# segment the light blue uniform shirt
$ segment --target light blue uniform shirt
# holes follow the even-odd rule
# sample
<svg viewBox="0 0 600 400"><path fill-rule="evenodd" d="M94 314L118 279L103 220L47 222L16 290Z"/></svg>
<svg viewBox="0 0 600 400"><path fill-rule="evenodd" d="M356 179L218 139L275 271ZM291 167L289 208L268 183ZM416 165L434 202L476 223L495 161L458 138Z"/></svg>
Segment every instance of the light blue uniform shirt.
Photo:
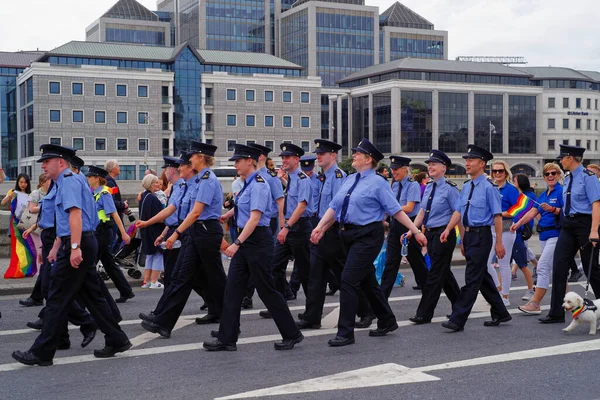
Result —
<svg viewBox="0 0 600 400"><path fill-rule="evenodd" d="M182 198L183 191L185 184L185 179L181 178L174 183L173 183L170 196L169 198L168 205L174 205L177 210L178 205ZM179 221L178 220L177 211L176 211L164 220L167 226L173 226L178 225Z"/></svg>
<svg viewBox="0 0 600 400"><path fill-rule="evenodd" d="M360 173L360 179L349 198L347 213L345 219L345 224L365 225L379 221L383 221L387 212L391 216L402 210L394 195L386 179L382 178L373 169L369 169ZM329 206L335 211L336 220L340 222L344 198L356 180L357 173L347 177L337 193L334 197Z"/></svg>
<svg viewBox="0 0 600 400"><path fill-rule="evenodd" d="M197 176L199 179L195 201L204 204L204 208L197 220L202 221L216 219L220 218L222 214L223 195L221 186L215 174L208 168L204 168Z"/></svg>
<svg viewBox="0 0 600 400"><path fill-rule="evenodd" d="M179 223L183 222L193 207L195 201L199 179L200 178L195 176L187 180L183 188L182 197L180 200L178 209L177 213L178 215Z"/></svg>
<svg viewBox="0 0 600 400"><path fill-rule="evenodd" d="M270 190L272 200L270 210L268 214L269 218L274 218L278 217L278 208L276 200L284 197L283 188L281 182L277 176L273 176L265 166L256 172L269 184Z"/></svg>
<svg viewBox="0 0 600 400"><path fill-rule="evenodd" d="M71 235L69 223L69 210L72 208L77 208L81 210L82 222L82 232L94 231L99 222L94 199L92 193L85 177L76 174L67 168L61 172L56 182L57 186L55 203L56 223L57 237L63 237Z"/></svg>
<svg viewBox="0 0 600 400"><path fill-rule="evenodd" d="M285 215L286 220L290 218L300 202L304 201L307 203L306 208L301 217L309 217L312 215L313 193L312 185L309 177L298 168L289 174L288 188L287 193L287 209Z"/></svg>
<svg viewBox="0 0 600 400"><path fill-rule="evenodd" d="M52 188L45 197L41 200L40 205L40 218L38 222L38 228L43 229L53 228L55 224L55 216L54 212L55 206L56 188L56 184L53 184Z"/></svg>
<svg viewBox="0 0 600 400"><path fill-rule="evenodd" d="M236 201L237 207L237 224L238 228L244 228L250 217L251 211L260 211L262 214L257 226L270 227L270 217L268 216L271 206L271 194L269 185L262 176L255 171L246 180L247 183L241 191L239 196Z"/></svg>
<svg viewBox="0 0 600 400"><path fill-rule="evenodd" d="M455 210L464 215L470 192L472 183L475 184L469 206L468 216L469 226L475 227L480 226L492 226L494 223L494 216L502 213L500 192L497 187L487 180L486 175L482 174L474 179L465 183L458 199L455 205Z"/></svg>
<svg viewBox="0 0 600 400"><path fill-rule="evenodd" d="M421 197L420 184L412 179L408 175L400 182L402 185L402 193L401 191L399 202L401 206L405 206L409 202L416 202L412 212L406 214L410 217L414 217L418 214L419 210L419 204L421 201ZM399 187L399 182L393 182L392 187L394 198L397 198Z"/></svg>
<svg viewBox="0 0 600 400"><path fill-rule="evenodd" d="M102 210L106 213L107 217L111 218L110 214L117 211L112 196L109 192L105 192L104 194L100 195L99 199L95 203L96 208L96 212ZM105 189L104 186L100 186L93 191L94 196L95 195L101 192ZM98 219L98 224L102 223Z"/></svg>
<svg viewBox="0 0 600 400"><path fill-rule="evenodd" d="M442 177L436 181L436 187L431 206L426 226L428 228L435 228L445 226L448 224L454 211L455 204L459 197L460 193L456 185L452 185L447 181L445 177ZM427 204L433 190L433 186L434 182L430 182L426 186L420 207L425 214L427 210Z"/></svg>
<svg viewBox="0 0 600 400"><path fill-rule="evenodd" d="M337 164L333 164L324 174L319 175L319 189L320 193L317 201L318 215L319 219L323 217L329 207L329 204L333 198L339 191L347 175L339 168Z"/></svg>
<svg viewBox="0 0 600 400"><path fill-rule="evenodd" d="M588 174L581 165L573 171L565 179L563 194L563 202L566 206L567 188L568 190L570 180L573 179L573 183L571 189L571 193L570 214L592 214L592 204L596 201L600 200L600 182L594 173Z"/></svg>
<svg viewBox="0 0 600 400"><path fill-rule="evenodd" d="M316 215L318 211L318 203L320 187L320 182L317 173L316 173L313 168L313 174L310 178L312 187L313 199L311 210L311 216Z"/></svg>

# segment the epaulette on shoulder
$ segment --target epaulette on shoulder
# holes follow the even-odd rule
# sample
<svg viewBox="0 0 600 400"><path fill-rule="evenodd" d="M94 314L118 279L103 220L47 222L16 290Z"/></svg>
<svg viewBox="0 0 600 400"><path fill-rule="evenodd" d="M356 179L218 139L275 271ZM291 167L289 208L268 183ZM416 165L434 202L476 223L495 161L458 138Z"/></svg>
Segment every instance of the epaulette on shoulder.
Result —
<svg viewBox="0 0 600 400"><path fill-rule="evenodd" d="M268 174L272 177L276 177L277 175L278 174L274 171L269 169L267 169Z"/></svg>
<svg viewBox="0 0 600 400"><path fill-rule="evenodd" d="M488 177L487 180L492 186L496 187L498 186L494 181L492 178Z"/></svg>
<svg viewBox="0 0 600 400"><path fill-rule="evenodd" d="M585 169L584 171L588 176L592 176L596 174L592 171L588 169Z"/></svg>
<svg viewBox="0 0 600 400"><path fill-rule="evenodd" d="M309 177L303 172L301 171L298 172L298 177L301 179L305 179Z"/></svg>
<svg viewBox="0 0 600 400"><path fill-rule="evenodd" d="M71 172L69 172L65 174L64 173L64 177L69 177L73 176L73 173Z"/></svg>
<svg viewBox="0 0 600 400"><path fill-rule="evenodd" d="M387 178L380 173L379 172L375 172L377 173L375 174L387 181Z"/></svg>
<svg viewBox="0 0 600 400"><path fill-rule="evenodd" d="M411 182L415 182L415 179L411 177L408 177L408 181Z"/></svg>
<svg viewBox="0 0 600 400"><path fill-rule="evenodd" d="M338 180L339 179L343 178L343 174L341 170L339 168L335 170L335 176Z"/></svg>
<svg viewBox="0 0 600 400"><path fill-rule="evenodd" d="M431 184L435 181L431 180L427 182L427 185Z"/></svg>
<svg viewBox="0 0 600 400"><path fill-rule="evenodd" d="M466 180L466 182L465 180L463 184L469 184L467 183L471 182L471 180Z"/></svg>
<svg viewBox="0 0 600 400"><path fill-rule="evenodd" d="M201 179L208 179L210 176L210 171L206 171L202 176Z"/></svg>
<svg viewBox="0 0 600 400"><path fill-rule="evenodd" d="M457 188L457 184L451 181L447 180L446 183L451 186Z"/></svg>
<svg viewBox="0 0 600 400"><path fill-rule="evenodd" d="M261 183L265 183L265 181L258 173L255 177L255 179L256 181Z"/></svg>

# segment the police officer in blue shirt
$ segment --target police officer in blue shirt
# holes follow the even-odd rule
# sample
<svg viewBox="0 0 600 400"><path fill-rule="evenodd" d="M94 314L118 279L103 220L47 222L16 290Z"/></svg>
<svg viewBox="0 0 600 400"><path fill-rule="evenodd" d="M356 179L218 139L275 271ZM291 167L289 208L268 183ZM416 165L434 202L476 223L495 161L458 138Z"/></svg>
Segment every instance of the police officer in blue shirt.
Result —
<svg viewBox="0 0 600 400"><path fill-rule="evenodd" d="M600 219L600 182L593 171L586 169L581 165L585 149L577 146L560 145L560 152L559 159L563 169L570 172L565 180L563 192L563 215L561 231L556 246L553 263L551 307L547 316L539 319L543 323L555 323L564 322L564 311L562 304L564 298L569 266L579 249L580 253L582 264L596 297L600 296L600 272L597 253ZM593 260L590 266L590 256Z"/></svg>
<svg viewBox="0 0 600 400"><path fill-rule="evenodd" d="M443 243L448 240L454 227L458 224L462 239L461 250L466 259L465 284L461 289L459 297L453 304L453 311L448 321L444 322L442 326L453 331L462 331L477 297L479 290L491 307L492 321L484 321L484 326L497 326L512 319L506 308L490 274L488 273L487 260L493 244L492 224L496 233L495 253L500 260L506 255L502 240L502 214L500 193L497 188L484 174L486 164L493 158L493 154L486 150L475 145L468 145L468 152L464 155L466 172L472 178L464 184L461 194L455 206L455 210L449 223L439 239Z"/></svg>
<svg viewBox="0 0 600 400"><path fill-rule="evenodd" d="M327 278L332 269L339 282L346 259L339 232L339 224L336 222L329 227L318 244L311 244L310 248L311 266L309 277L308 294L306 300L306 311L302 314L302 318L296 323L300 329L319 329L325 298ZM346 175L337 165L337 153L343 147L336 143L323 139L315 139L317 159L319 166L324 172L318 178L316 205L318 221L324 216L333 197L339 192Z"/></svg>
<svg viewBox="0 0 600 400"><path fill-rule="evenodd" d="M423 226L428 243L427 247L431 262L431 267L427 276L426 282L422 289L422 297L415 316L409 318L413 323L418 324L429 323L433 317L435 308L439 300L440 294L443 289L449 301L453 304L459 296L460 289L451 269L451 262L456 243L455 229L451 231L449 236L443 244L440 240L440 235L446 228L452 216L456 202L459 197L459 191L456 184L446 179L445 174L447 169L452 163L450 158L443 152L439 150L430 150L429 159L425 161L428 165L428 173L432 180L427 186L424 193L419 212L414 222L416 226Z"/></svg>
<svg viewBox="0 0 600 400"><path fill-rule="evenodd" d="M236 144L234 154L229 161L235 161L235 168L245 183L237 197L234 212L239 234L235 242L224 251L227 256L232 257L225 295L224 307L217 339L212 342L204 342L203 347L210 351L235 351L239 332L239 325L242 299L245 294L249 276L253 276L258 294L271 314L284 340L274 343L275 350L290 350L304 338L296 326L286 302L282 295L275 287L270 262L273 256L273 241L270 229L270 218L268 213L271 197L269 185L256 170L260 150L252 147Z"/></svg>
<svg viewBox="0 0 600 400"><path fill-rule="evenodd" d="M352 166L358 173L348 176L330 203L329 208L312 233L311 242L317 245L328 230L337 220L339 224L342 243L347 252L347 257L342 276L340 292L340 311L337 336L328 342L330 346L344 346L354 343L355 317L359 300L359 289L362 289L377 319L377 329L369 331L369 336L382 336L397 329L397 322L385 296L377 282L373 263L380 251L384 240L383 220L387 214L409 228L415 235L420 244L425 245L427 240L403 211L395 198L387 181L376 174L375 169L384 155L364 137L357 147L352 148L353 154Z"/></svg>
<svg viewBox="0 0 600 400"><path fill-rule="evenodd" d="M419 211L419 206L421 199L420 185L410 176L409 165L412 159L400 156L393 155L390 158L390 166L394 180L392 187L392 191L403 210L413 222ZM402 236L409 230L397 221L391 220L387 243L387 253L384 272L382 276L381 287L385 295L389 297L392 291L399 270L401 259ZM414 239L410 239L409 242L407 259L413 271L417 285L415 289L421 289L425 283L427 276L427 267L419 244Z"/></svg>
<svg viewBox="0 0 600 400"><path fill-rule="evenodd" d="M41 146L42 156L38 161L42 163L42 168L49 178L54 180L57 187L55 201L56 234L57 238L48 257L50 262L55 262L52 275L42 331L30 349L26 352L16 351L12 354L13 358L26 365L51 365L59 338L67 329L67 315L65 308L78 296L83 299L94 319L105 336L106 344L103 349L94 351L95 357L106 358L127 350L132 346L127 337L113 316L100 290L99 279L95 266L97 247L94 232L98 219L92 194L84 178L73 173L69 167L69 159L75 155L72 149L49 144Z"/></svg>
<svg viewBox="0 0 600 400"><path fill-rule="evenodd" d="M171 332L183 310L195 282L202 276L203 291L206 295L209 308L209 313L203 317L195 319L197 324L218 323L221 314L226 281L226 277L221 260L221 245L223 238L223 230L219 220L222 214L223 195L221 186L216 176L210 168L214 163L214 155L218 147L192 140L189 155L192 167L199 172L196 178L195 196L193 206L183 221L166 242L166 247L171 249L175 241L189 228L190 237L178 260L177 275L173 277L172 288L165 293L165 302L159 313L155 313L152 321L142 321L142 327L151 332L159 334L164 337L170 337Z"/></svg>
<svg viewBox="0 0 600 400"><path fill-rule="evenodd" d="M316 157L313 155L305 155L300 158L300 165L302 170L310 179L312 185L313 191L313 202L311 210L313 214L311 217L311 222L314 228L319 220L317 215L318 213L317 206L319 195L320 184L319 179L320 174L315 173L315 165Z"/></svg>

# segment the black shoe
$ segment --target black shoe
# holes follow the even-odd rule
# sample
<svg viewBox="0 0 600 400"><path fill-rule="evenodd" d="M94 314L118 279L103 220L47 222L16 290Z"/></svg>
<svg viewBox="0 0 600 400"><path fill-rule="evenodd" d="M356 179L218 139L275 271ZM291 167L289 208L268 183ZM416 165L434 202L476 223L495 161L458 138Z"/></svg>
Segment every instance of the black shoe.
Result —
<svg viewBox="0 0 600 400"><path fill-rule="evenodd" d="M304 318L304 314L306 313L298 313L298 318L301 320L305 319Z"/></svg>
<svg viewBox="0 0 600 400"><path fill-rule="evenodd" d="M84 337L80 347L84 348L87 347L94 339L96 335L97 329L97 328L94 329L84 334Z"/></svg>
<svg viewBox="0 0 600 400"><path fill-rule="evenodd" d="M218 338L219 331L217 330L211 330L210 335L214 338ZM242 334L241 333L241 330L238 330L238 335Z"/></svg>
<svg viewBox="0 0 600 400"><path fill-rule="evenodd" d="M398 325L395 321L393 324L387 327L374 329L369 331L369 336L374 337L379 337L387 335L387 333L392 332L398 329Z"/></svg>
<svg viewBox="0 0 600 400"><path fill-rule="evenodd" d="M201 311L203 311L207 309L208 307L206 303L203 303L203 304L200 308Z"/></svg>
<svg viewBox="0 0 600 400"><path fill-rule="evenodd" d="M70 341L66 341L62 343L61 343L57 346L57 350L69 350L71 345Z"/></svg>
<svg viewBox="0 0 600 400"><path fill-rule="evenodd" d="M94 350L94 356L98 358L107 358L114 357L117 353L124 352L131 348L132 344L128 341L125 345L118 347L105 346L103 349L98 350Z"/></svg>
<svg viewBox="0 0 600 400"><path fill-rule="evenodd" d="M463 331L464 329L464 327L460 326L453 322L449 320L450 321L443 322L442 325L445 328L451 330L455 332Z"/></svg>
<svg viewBox="0 0 600 400"><path fill-rule="evenodd" d="M119 317L115 317L115 321L118 323L120 323L123 319L121 315L117 316Z"/></svg>
<svg viewBox="0 0 600 400"><path fill-rule="evenodd" d="M295 338L291 339L284 339L281 341L275 342L274 345L275 350L292 350L295 345L296 344L300 343L304 338L304 337L301 332Z"/></svg>
<svg viewBox="0 0 600 400"><path fill-rule="evenodd" d="M202 325L203 324L219 323L220 319L216 316L212 314L206 314L205 316L198 318L195 319L196 324Z"/></svg>
<svg viewBox="0 0 600 400"><path fill-rule="evenodd" d="M319 323L313 323L303 320L300 320L296 321L296 326L300 329L319 329L321 328L321 324Z"/></svg>
<svg viewBox="0 0 600 400"><path fill-rule="evenodd" d="M143 321L152 322L154 319L155 315L153 311L152 310L149 314L143 313L139 313L139 318Z"/></svg>
<svg viewBox="0 0 600 400"><path fill-rule="evenodd" d="M236 344L226 344L217 339L217 340L210 342L205 342L203 343L203 347L208 351L234 351L238 350Z"/></svg>
<svg viewBox="0 0 600 400"><path fill-rule="evenodd" d="M32 329L39 330L41 330L43 326L43 319L39 319L33 322L27 322L27 324L26 325Z"/></svg>
<svg viewBox="0 0 600 400"><path fill-rule="evenodd" d="M493 326L498 326L502 323L509 322L511 319L512 321L512 316L508 315L508 316L501 318L484 321L484 326L488 327Z"/></svg>
<svg viewBox="0 0 600 400"><path fill-rule="evenodd" d="M35 300L30 297L26 298L28 299L23 300L19 300L19 304L26 307L39 306L43 306L43 301L41 301Z"/></svg>
<svg viewBox="0 0 600 400"><path fill-rule="evenodd" d="M127 295L123 296L123 295L116 299L115 302L118 303L125 303L126 301L135 297L135 294L132 292Z"/></svg>
<svg viewBox="0 0 600 400"><path fill-rule="evenodd" d="M414 316L409 318L410 321L417 325L431 323L431 322L430 318L429 320L419 316Z"/></svg>
<svg viewBox="0 0 600 400"><path fill-rule="evenodd" d="M53 365L53 360L42 360L29 351L22 352L20 351L14 351L11 356L17 361L23 364L32 366L36 364L40 366L49 366Z"/></svg>
<svg viewBox="0 0 600 400"><path fill-rule="evenodd" d="M578 282L581 277L583 276L583 272L579 270L577 272L571 273L569 279L568 277L568 282Z"/></svg>
<svg viewBox="0 0 600 400"><path fill-rule="evenodd" d="M268 311L261 311L259 312L259 316L263 318L270 319L272 318L272 314L267 310Z"/></svg>
<svg viewBox="0 0 600 400"><path fill-rule="evenodd" d="M287 291L285 295L285 299L288 301L295 300L297 299L297 294L294 292L290 290L291 291Z"/></svg>
<svg viewBox="0 0 600 400"><path fill-rule="evenodd" d="M366 315L368 316L361 317L360 321L355 323L355 327L358 328L366 328L370 327L372 323L375 318L373 315Z"/></svg>
<svg viewBox="0 0 600 400"><path fill-rule="evenodd" d="M167 330L151 321L142 321L141 326L146 330L152 333L156 333L163 337L168 338L170 338L171 333Z"/></svg>
<svg viewBox="0 0 600 400"><path fill-rule="evenodd" d="M340 337L341 336L336 336L335 338L328 341L329 346L334 347L339 347L348 345L356 343L354 337L350 338Z"/></svg>
<svg viewBox="0 0 600 400"><path fill-rule="evenodd" d="M538 319L540 323L546 324L557 323L564 323L565 321L564 317L553 317L548 315L544 317Z"/></svg>
<svg viewBox="0 0 600 400"><path fill-rule="evenodd" d="M414 290L421 291L422 289L422 287L418 285L417 286L413 286L412 289Z"/></svg>
<svg viewBox="0 0 600 400"><path fill-rule="evenodd" d="M253 307L253 303L252 298L244 297L242 301L241 306L244 309L252 309Z"/></svg>

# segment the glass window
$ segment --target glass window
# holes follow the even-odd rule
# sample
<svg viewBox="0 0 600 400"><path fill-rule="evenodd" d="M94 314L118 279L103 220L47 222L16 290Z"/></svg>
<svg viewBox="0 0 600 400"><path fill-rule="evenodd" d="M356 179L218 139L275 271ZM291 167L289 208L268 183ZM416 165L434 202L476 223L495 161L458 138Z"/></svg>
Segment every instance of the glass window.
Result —
<svg viewBox="0 0 600 400"><path fill-rule="evenodd" d="M548 108L555 108L555 99L554 97L550 97L549 99L548 97Z"/></svg>
<svg viewBox="0 0 600 400"><path fill-rule="evenodd" d="M586 148L587 150L591 150L591 140L587 140L586 144Z"/></svg>
<svg viewBox="0 0 600 400"><path fill-rule="evenodd" d="M265 147L269 148L269 149L273 150L274 146L274 141L270 140L266 140L264 143Z"/></svg>
<svg viewBox="0 0 600 400"><path fill-rule="evenodd" d="M246 90L246 101L251 101L251 102L255 101L255 90Z"/></svg>
<svg viewBox="0 0 600 400"><path fill-rule="evenodd" d="M105 111L95 111L95 123L104 123L106 122L105 117Z"/></svg>
<svg viewBox="0 0 600 400"><path fill-rule="evenodd" d="M596 99L595 102L595 110L598 110L598 99Z"/></svg>
<svg viewBox="0 0 600 400"><path fill-rule="evenodd" d="M138 97L148 97L148 86L143 85L139 85L141 86L138 86Z"/></svg>
<svg viewBox="0 0 600 400"><path fill-rule="evenodd" d="M138 139L138 147L139 151L148 151L148 139L144 138L142 139Z"/></svg>
<svg viewBox="0 0 600 400"><path fill-rule="evenodd" d="M235 101L236 99L236 89L227 89L226 98L226 100L231 101Z"/></svg>
<svg viewBox="0 0 600 400"><path fill-rule="evenodd" d="M286 103L291 103L292 101L292 92L290 91L283 91L282 97L282 101Z"/></svg>
<svg viewBox="0 0 600 400"><path fill-rule="evenodd" d="M84 138L73 138L72 141L72 147L77 150L79 151L83 151L84 149Z"/></svg>
<svg viewBox="0 0 600 400"><path fill-rule="evenodd" d="M555 119L548 119L548 129L555 129Z"/></svg>
<svg viewBox="0 0 600 400"><path fill-rule="evenodd" d="M96 83L94 87L95 87L95 95L98 96L105 96L105 84L97 83Z"/></svg>
<svg viewBox="0 0 600 400"><path fill-rule="evenodd" d="M598 128L598 122L597 118L594 122L595 124L595 128L594 128L597 132Z"/></svg>
<svg viewBox="0 0 600 400"><path fill-rule="evenodd" d="M587 130L591 130L591 119L587 119Z"/></svg>
<svg viewBox="0 0 600 400"><path fill-rule="evenodd" d="M227 126L237 126L236 115L227 115Z"/></svg>
<svg viewBox="0 0 600 400"><path fill-rule="evenodd" d="M118 84L116 87L116 95L119 97L123 97L127 96L127 85L122 84Z"/></svg>
<svg viewBox="0 0 600 400"><path fill-rule="evenodd" d="M310 128L310 117L301 117L301 127L304 128Z"/></svg>
<svg viewBox="0 0 600 400"><path fill-rule="evenodd" d="M234 151L235 149L236 140L227 140L227 151Z"/></svg>
<svg viewBox="0 0 600 400"><path fill-rule="evenodd" d="M310 103L310 93L308 92L301 92L301 103Z"/></svg>
<svg viewBox="0 0 600 400"><path fill-rule="evenodd" d="M301 141L301 147L305 152L309 152L310 150L310 142L308 141Z"/></svg>
<svg viewBox="0 0 600 400"><path fill-rule="evenodd" d="M563 119L563 129L569 129L569 119Z"/></svg>
<svg viewBox="0 0 600 400"><path fill-rule="evenodd" d="M274 125L274 117L272 116L265 116L264 125L266 127L273 127Z"/></svg>
<svg viewBox="0 0 600 400"><path fill-rule="evenodd" d="M50 122L61 122L61 111L59 110L50 110Z"/></svg>
<svg viewBox="0 0 600 400"><path fill-rule="evenodd" d="M61 86L60 82L51 82L53 81L49 82L49 94L60 94L61 92Z"/></svg>
<svg viewBox="0 0 600 400"><path fill-rule="evenodd" d="M578 129L581 129L581 119L576 119L576 127L574 128Z"/></svg>
<svg viewBox="0 0 600 400"><path fill-rule="evenodd" d="M576 108L581 108L581 98L576 98Z"/></svg>
<svg viewBox="0 0 600 400"><path fill-rule="evenodd" d="M401 122L401 144L403 151L428 153L432 146L432 93L421 91L403 91L401 93L401 111L402 115ZM497 126L497 130L501 133L501 126L497 124L498 119L492 111L499 111L500 121L502 117L502 109L497 110L492 106L493 102L485 96L494 97L490 95L476 95L475 102L476 145L480 135L485 137L485 148L489 147L489 124L491 119ZM353 114L353 141L359 142L361 137L368 136L369 128L369 107L368 96L362 96L360 103L352 101L354 109ZM495 101L502 105L502 98L500 94ZM496 147L492 143L492 151L496 152ZM502 142L502 135L496 135L500 137L500 147ZM483 136L479 130L484 130ZM355 129L360 126L360 131Z"/></svg>
<svg viewBox="0 0 600 400"><path fill-rule="evenodd" d="M591 109L591 99L588 98L587 101L587 109Z"/></svg>
<svg viewBox="0 0 600 400"><path fill-rule="evenodd" d="M128 139L124 138L118 138L117 141L117 150L124 151L126 151L128 148Z"/></svg>
<svg viewBox="0 0 600 400"><path fill-rule="evenodd" d="M580 147L581 145L581 141L582 140L578 139L577 138L576 143L575 145Z"/></svg>
<svg viewBox="0 0 600 400"><path fill-rule="evenodd" d="M569 140L567 139L563 139L563 145L569 145Z"/></svg>
<svg viewBox="0 0 600 400"><path fill-rule="evenodd" d="M274 92L270 90L266 90L264 93L264 101L267 102L273 102L274 100Z"/></svg>
<svg viewBox="0 0 600 400"><path fill-rule="evenodd" d="M135 174L136 170L135 165L120 165L120 173L117 177L116 179L119 180L135 180Z"/></svg>
<svg viewBox="0 0 600 400"><path fill-rule="evenodd" d="M555 150L555 140L551 139L553 140L548 140L548 150Z"/></svg>
<svg viewBox="0 0 600 400"><path fill-rule="evenodd" d="M569 98L563 98L563 108L569 108Z"/></svg>
<svg viewBox="0 0 600 400"><path fill-rule="evenodd" d="M58 137L51 137L50 140L50 144L55 145L61 146L62 144L62 138Z"/></svg>
<svg viewBox="0 0 600 400"><path fill-rule="evenodd" d="M291 128L292 126L292 117L290 116L283 116L283 127L286 128Z"/></svg>
<svg viewBox="0 0 600 400"><path fill-rule="evenodd" d="M80 122L78 123L84 122L84 111L80 110L73 110L73 122Z"/></svg>
<svg viewBox="0 0 600 400"><path fill-rule="evenodd" d="M246 140L246 145L248 146L252 144L254 144L257 142L254 140Z"/></svg>
<svg viewBox="0 0 600 400"><path fill-rule="evenodd" d="M123 112L119 111L117 113L117 124L127 124L127 112Z"/></svg>
<svg viewBox="0 0 600 400"><path fill-rule="evenodd" d="M246 126L249 127L254 127L255 125L255 116L253 115L246 115Z"/></svg>
<svg viewBox="0 0 600 400"><path fill-rule="evenodd" d="M144 125L148 124L148 121L149 117L148 112L138 112L138 124L142 124Z"/></svg>
<svg viewBox="0 0 600 400"><path fill-rule="evenodd" d="M96 138L95 141L95 150L98 151L105 151L106 149L106 139L104 138Z"/></svg>
<svg viewBox="0 0 600 400"><path fill-rule="evenodd" d="M83 95L83 83L72 83L72 95Z"/></svg>

